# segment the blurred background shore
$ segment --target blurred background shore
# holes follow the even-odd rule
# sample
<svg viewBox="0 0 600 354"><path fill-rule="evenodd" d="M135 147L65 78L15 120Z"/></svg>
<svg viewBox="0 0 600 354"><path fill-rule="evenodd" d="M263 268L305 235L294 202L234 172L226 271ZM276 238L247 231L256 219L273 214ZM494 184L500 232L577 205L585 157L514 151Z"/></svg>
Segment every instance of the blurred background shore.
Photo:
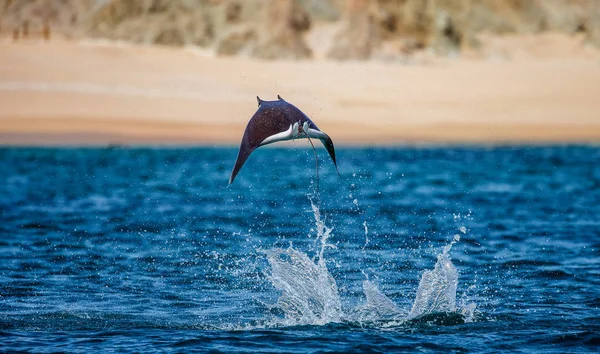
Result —
<svg viewBox="0 0 600 354"><path fill-rule="evenodd" d="M346 145L428 143L600 143L600 1L586 0L519 1L515 0L406 0L402 1L368 0L163 0L117 1L103 0L0 0L0 145L215 144L237 145L246 124L256 108L256 94L267 101L279 94L305 112L337 142Z"/></svg>

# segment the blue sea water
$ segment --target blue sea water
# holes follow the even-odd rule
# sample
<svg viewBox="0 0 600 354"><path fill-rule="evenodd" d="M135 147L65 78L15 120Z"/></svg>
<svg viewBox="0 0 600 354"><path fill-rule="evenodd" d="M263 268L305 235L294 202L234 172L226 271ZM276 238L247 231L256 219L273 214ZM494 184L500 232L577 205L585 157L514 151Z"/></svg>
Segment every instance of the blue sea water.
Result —
<svg viewBox="0 0 600 354"><path fill-rule="evenodd" d="M232 148L0 148L0 351L5 352L345 352L597 352L600 348L600 148L581 146L517 147L338 148L339 177L323 149L319 149L318 194L313 153L308 146L298 142L298 148L262 148L254 152L231 187L226 185L237 151Z"/></svg>

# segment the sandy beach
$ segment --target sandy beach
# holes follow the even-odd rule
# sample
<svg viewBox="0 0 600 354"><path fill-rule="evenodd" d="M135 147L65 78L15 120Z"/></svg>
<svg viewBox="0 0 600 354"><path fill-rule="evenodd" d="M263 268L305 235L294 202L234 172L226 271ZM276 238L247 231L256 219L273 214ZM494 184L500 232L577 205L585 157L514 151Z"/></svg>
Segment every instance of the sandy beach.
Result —
<svg viewBox="0 0 600 354"><path fill-rule="evenodd" d="M238 145L247 122L256 109L256 95L266 100L275 99L278 94L304 111L340 145L439 143L600 143L600 60L594 56L557 57L541 60L526 57L513 59L443 59L396 61L339 62L323 60L299 61L264 61L239 57L231 58L215 57L196 49L141 46L104 42L55 40L48 43L35 41L14 43L9 41L0 42L0 145L96 145L119 144Z"/></svg>

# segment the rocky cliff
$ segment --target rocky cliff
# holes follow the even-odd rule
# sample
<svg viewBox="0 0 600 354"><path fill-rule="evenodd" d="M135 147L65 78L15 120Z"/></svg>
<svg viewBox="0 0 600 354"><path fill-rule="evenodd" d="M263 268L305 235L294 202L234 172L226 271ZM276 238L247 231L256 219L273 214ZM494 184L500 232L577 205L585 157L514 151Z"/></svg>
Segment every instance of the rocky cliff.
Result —
<svg viewBox="0 0 600 354"><path fill-rule="evenodd" d="M477 51L481 44L481 34L500 36L511 34L537 35L546 32L559 32L584 38L585 43L600 48L600 0L331 0L0 0L0 36L12 36L16 39L40 33L49 28L55 33L77 38L88 37L175 46L192 45L210 49L219 55L243 55L266 59L288 58L293 59L314 57L317 51L327 57L340 60L353 59L367 59L384 55L407 55L425 49L440 55L458 54L466 50Z"/></svg>

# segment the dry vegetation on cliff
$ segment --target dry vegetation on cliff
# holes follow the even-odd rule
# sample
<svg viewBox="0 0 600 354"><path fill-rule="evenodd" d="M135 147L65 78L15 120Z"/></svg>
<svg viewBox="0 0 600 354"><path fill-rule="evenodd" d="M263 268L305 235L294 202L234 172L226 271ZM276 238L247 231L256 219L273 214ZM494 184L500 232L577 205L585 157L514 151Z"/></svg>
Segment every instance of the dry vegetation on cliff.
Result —
<svg viewBox="0 0 600 354"><path fill-rule="evenodd" d="M89 37L128 41L136 43L176 46L192 45L205 48L219 55L241 55L267 59L314 58L316 53L337 60L401 57L423 50L440 55L453 55L466 52L477 52L485 48L485 38L515 34L534 35L546 32L558 32L570 36L578 35L582 44L600 48L600 0L594 0L314 0L17 0L0 0L0 35L23 36L24 23L28 32L39 32L47 23L53 31L69 37Z"/></svg>

